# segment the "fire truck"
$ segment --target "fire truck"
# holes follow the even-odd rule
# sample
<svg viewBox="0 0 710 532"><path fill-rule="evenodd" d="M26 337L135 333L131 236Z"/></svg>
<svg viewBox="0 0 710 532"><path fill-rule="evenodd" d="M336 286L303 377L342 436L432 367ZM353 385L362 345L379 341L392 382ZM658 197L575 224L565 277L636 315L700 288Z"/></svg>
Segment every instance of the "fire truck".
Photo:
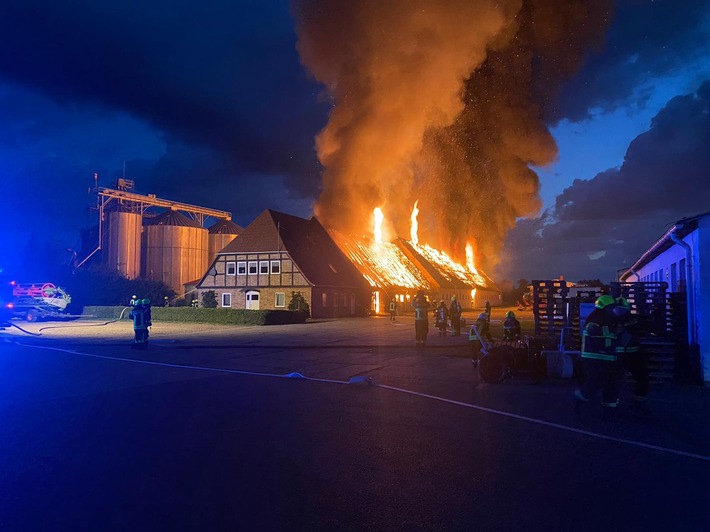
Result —
<svg viewBox="0 0 710 532"><path fill-rule="evenodd" d="M50 282L36 283L17 283L11 282L13 298L12 305L12 315L30 322L53 317L64 317L64 312L72 299L66 291Z"/></svg>

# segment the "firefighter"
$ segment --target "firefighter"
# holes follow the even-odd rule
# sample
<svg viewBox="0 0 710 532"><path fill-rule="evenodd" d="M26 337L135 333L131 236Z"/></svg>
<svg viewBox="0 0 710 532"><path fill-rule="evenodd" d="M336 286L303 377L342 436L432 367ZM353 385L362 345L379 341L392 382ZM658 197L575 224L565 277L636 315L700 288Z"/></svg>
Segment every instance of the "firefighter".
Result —
<svg viewBox="0 0 710 532"><path fill-rule="evenodd" d="M436 326L439 330L439 336L446 336L447 323L449 312L443 299L440 302L439 306L436 310L435 318Z"/></svg>
<svg viewBox="0 0 710 532"><path fill-rule="evenodd" d="M415 312L415 328L416 346L425 346L428 333L428 311L430 304L422 290L419 290L416 295L411 304Z"/></svg>
<svg viewBox="0 0 710 532"><path fill-rule="evenodd" d="M389 305L390 319L392 321L396 321L397 303L396 299L394 296L390 301Z"/></svg>
<svg viewBox="0 0 710 532"><path fill-rule="evenodd" d="M617 319L617 325L616 329L617 341L616 351L622 362L624 369L630 372L635 381L633 401L631 407L632 414L642 417L650 417L650 412L646 404L650 384L649 379L648 356L640 349L640 333L641 325L637 315L631 313L631 306L626 298L618 297L613 311Z"/></svg>
<svg viewBox="0 0 710 532"><path fill-rule="evenodd" d="M151 318L150 299L136 299L129 316L133 320L134 334L134 346L145 346L148 341L148 327L152 325Z"/></svg>
<svg viewBox="0 0 710 532"><path fill-rule="evenodd" d="M452 336L460 336L461 320L461 314L462 312L460 303L458 301L455 295L451 299L451 303L449 309L449 319L451 320L452 330Z"/></svg>
<svg viewBox="0 0 710 532"><path fill-rule="evenodd" d="M503 341L519 341L521 338L521 323L517 320L513 311L508 311L506 314L506 318L503 323Z"/></svg>
<svg viewBox="0 0 710 532"><path fill-rule="evenodd" d="M596 300L594 309L587 318L582 333L582 349L581 356L583 364L585 380L581 387L575 390L575 411L579 413L582 404L589 402L596 394L602 388L602 404L607 415L613 413L618 405L618 398L621 378L623 374L623 367L616 352L617 338L615 333L616 319L612 311L616 301L612 295L604 294Z"/></svg>
<svg viewBox="0 0 710 532"><path fill-rule="evenodd" d="M481 341L489 342L493 340L490 331L490 326L487 314L484 312L479 314L477 319L472 326L469 335L469 341L472 347L472 363L476 368L480 359L480 354L483 347Z"/></svg>

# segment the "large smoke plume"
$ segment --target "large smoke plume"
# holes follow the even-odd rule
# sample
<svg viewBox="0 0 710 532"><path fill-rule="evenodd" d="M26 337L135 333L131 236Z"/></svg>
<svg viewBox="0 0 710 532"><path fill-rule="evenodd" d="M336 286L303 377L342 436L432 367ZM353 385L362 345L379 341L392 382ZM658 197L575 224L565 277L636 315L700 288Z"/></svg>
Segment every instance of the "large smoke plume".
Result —
<svg viewBox="0 0 710 532"><path fill-rule="evenodd" d="M610 17L611 1L481 0L293 0L302 63L325 86L333 102L328 124L315 140L324 171L322 193L316 204L316 214L325 225L355 234L368 231L373 207L381 206L397 235L408 236L410 213L415 200L420 199L420 240L462 256L466 240L475 239L479 264L485 268L494 265L505 235L518 217L536 214L540 207L538 176L529 167L549 164L556 156L556 146L545 122L561 82L579 67L587 49L602 38Z"/></svg>

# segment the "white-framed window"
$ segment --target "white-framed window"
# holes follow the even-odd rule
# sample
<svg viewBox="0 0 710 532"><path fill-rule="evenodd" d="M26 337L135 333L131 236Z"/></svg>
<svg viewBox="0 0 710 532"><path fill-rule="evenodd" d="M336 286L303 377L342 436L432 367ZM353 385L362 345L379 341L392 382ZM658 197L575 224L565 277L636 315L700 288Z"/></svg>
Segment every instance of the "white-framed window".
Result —
<svg viewBox="0 0 710 532"><path fill-rule="evenodd" d="M231 293L222 293L221 297L222 301L222 307L231 307Z"/></svg>
<svg viewBox="0 0 710 532"><path fill-rule="evenodd" d="M285 293L281 293L277 292L275 295L275 307L278 308L284 308L285 306Z"/></svg>
<svg viewBox="0 0 710 532"><path fill-rule="evenodd" d="M259 266L259 273L262 274L268 274L269 272L269 261L260 261Z"/></svg>
<svg viewBox="0 0 710 532"><path fill-rule="evenodd" d="M231 276L237 275L236 274L236 263L234 262L227 262L226 265L226 275Z"/></svg>
<svg viewBox="0 0 710 532"><path fill-rule="evenodd" d="M278 260L274 260L270 262L271 266L271 274L280 274L280 261Z"/></svg>
<svg viewBox="0 0 710 532"><path fill-rule="evenodd" d="M241 262L237 262L237 275L246 275L246 262L244 261L239 261Z"/></svg>
<svg viewBox="0 0 710 532"><path fill-rule="evenodd" d="M257 274L257 261L249 261L248 264L248 273L249 275L253 275Z"/></svg>

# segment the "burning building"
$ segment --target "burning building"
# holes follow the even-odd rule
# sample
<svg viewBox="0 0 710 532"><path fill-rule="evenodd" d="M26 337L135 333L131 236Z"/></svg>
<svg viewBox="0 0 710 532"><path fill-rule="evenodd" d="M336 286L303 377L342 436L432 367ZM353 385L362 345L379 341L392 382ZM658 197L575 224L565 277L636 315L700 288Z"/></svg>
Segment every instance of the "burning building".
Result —
<svg viewBox="0 0 710 532"><path fill-rule="evenodd" d="M417 218L418 210L416 202L411 215L410 241L399 237L387 242L383 235L384 215L379 207L373 213L374 223L373 236L353 237L331 230L331 235L342 251L350 259L370 285L372 292L372 311L378 313L384 310L388 301L394 298L400 303L400 308L406 310L409 303L418 290L424 290L432 302L443 300L447 303L455 295L464 308L485 307L485 300L493 306L501 305L501 292L490 278L475 267L472 244L468 244L466 250L466 265L459 264L445 253L428 245L419 243Z"/></svg>

